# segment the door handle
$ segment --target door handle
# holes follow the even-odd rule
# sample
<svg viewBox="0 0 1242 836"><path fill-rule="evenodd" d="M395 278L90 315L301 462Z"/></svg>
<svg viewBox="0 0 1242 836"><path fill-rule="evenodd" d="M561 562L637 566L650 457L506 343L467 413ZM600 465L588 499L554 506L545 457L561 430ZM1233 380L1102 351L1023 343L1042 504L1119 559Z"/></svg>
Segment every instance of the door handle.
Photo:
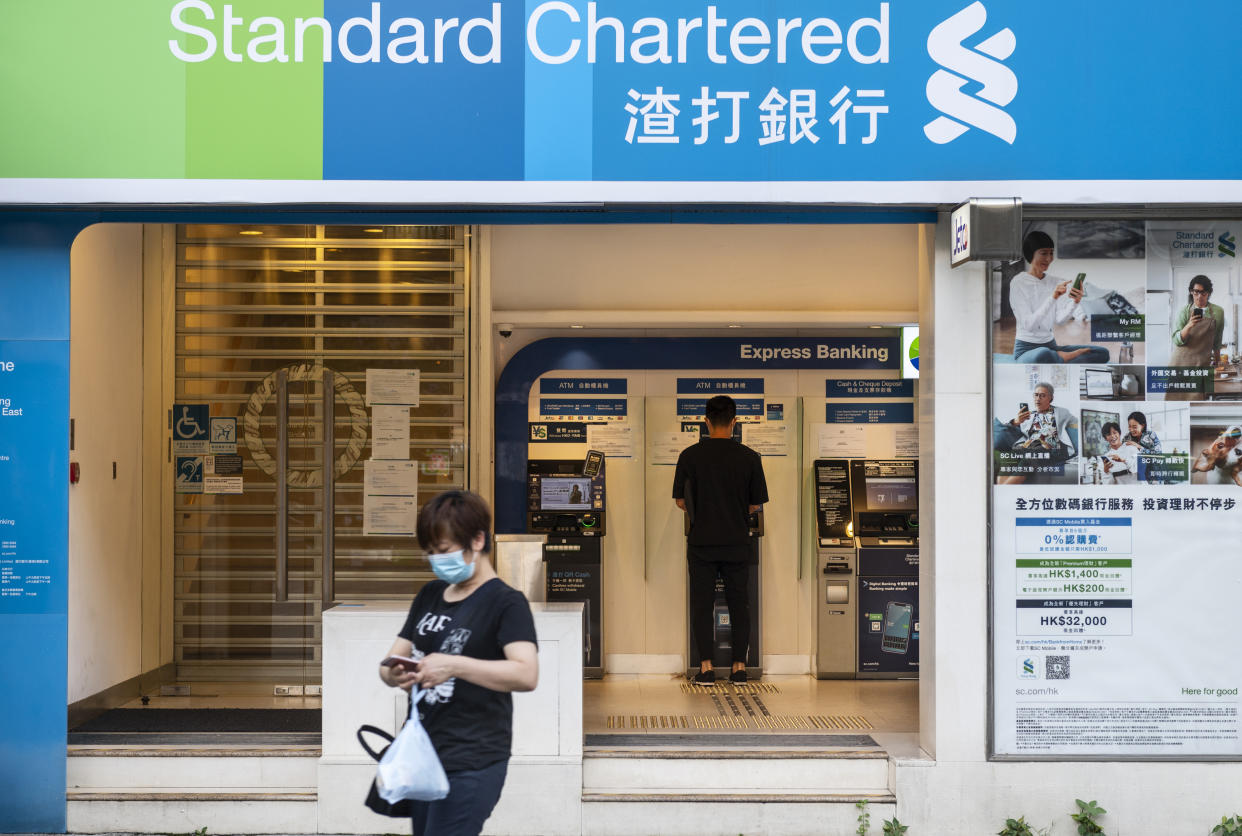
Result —
<svg viewBox="0 0 1242 836"><path fill-rule="evenodd" d="M321 582L322 610L333 606L335 596L334 569L335 481L335 372L325 367L322 380L323 448L323 494Z"/></svg>
<svg viewBox="0 0 1242 836"><path fill-rule="evenodd" d="M288 455L288 371L286 367L276 372L276 413L277 441L275 474L276 478L276 524L275 602L280 603L288 602L288 493L287 489Z"/></svg>

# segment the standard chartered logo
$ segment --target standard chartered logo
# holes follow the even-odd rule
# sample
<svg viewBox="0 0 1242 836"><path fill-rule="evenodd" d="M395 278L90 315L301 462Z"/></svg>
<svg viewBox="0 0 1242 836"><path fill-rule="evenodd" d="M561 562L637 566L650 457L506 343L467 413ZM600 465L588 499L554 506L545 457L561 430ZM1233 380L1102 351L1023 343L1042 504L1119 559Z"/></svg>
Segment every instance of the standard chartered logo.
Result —
<svg viewBox="0 0 1242 836"><path fill-rule="evenodd" d="M1014 72L1001 62L1010 57L1016 48L1016 36L1007 27L971 47L965 46L965 40L980 32L986 23L987 11L981 2L975 2L933 28L928 38L927 48L930 56L940 67L928 80L926 90L929 103L943 114L924 126L926 136L938 145L951 142L973 127L985 131L1011 144L1016 140L1017 127L1013 118L1003 110L1017 95L1018 81ZM970 82L982 84L982 88L973 96L961 91Z"/></svg>
<svg viewBox="0 0 1242 836"><path fill-rule="evenodd" d="M1227 231L1222 233L1218 238L1218 257L1236 257L1236 237Z"/></svg>

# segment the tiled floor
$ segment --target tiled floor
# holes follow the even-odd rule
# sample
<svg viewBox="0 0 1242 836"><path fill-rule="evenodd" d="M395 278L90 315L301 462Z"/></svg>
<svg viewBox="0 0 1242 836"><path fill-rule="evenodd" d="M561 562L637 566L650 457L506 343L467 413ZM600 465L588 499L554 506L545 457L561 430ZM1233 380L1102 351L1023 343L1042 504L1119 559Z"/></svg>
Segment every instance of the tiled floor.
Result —
<svg viewBox="0 0 1242 836"><path fill-rule="evenodd" d="M704 731L735 732L741 728L750 731L795 732L803 734L918 732L918 681L881 681L817 680L808 676L766 676L760 682L763 687L742 693L725 682L710 688L685 688L685 677L662 675L610 675L603 680L584 682L584 728L586 734L648 730L653 733L670 730L668 718L688 718L684 727L676 719L676 727ZM728 722L717 724L714 718L725 718Z"/></svg>
<svg viewBox="0 0 1242 836"><path fill-rule="evenodd" d="M610 675L604 679L584 681L584 733L592 734L649 729L654 734L662 729L661 723L680 722L661 718L685 718L685 728L700 731L796 732L801 734L864 733L870 734L915 733L918 729L918 681L818 680L808 676L767 676L743 698L738 690L723 682L711 689L686 687L685 677L673 675ZM321 697L274 696L272 683L193 682L188 696L150 695L150 708L320 708ZM133 700L123 707L142 708L141 700Z"/></svg>

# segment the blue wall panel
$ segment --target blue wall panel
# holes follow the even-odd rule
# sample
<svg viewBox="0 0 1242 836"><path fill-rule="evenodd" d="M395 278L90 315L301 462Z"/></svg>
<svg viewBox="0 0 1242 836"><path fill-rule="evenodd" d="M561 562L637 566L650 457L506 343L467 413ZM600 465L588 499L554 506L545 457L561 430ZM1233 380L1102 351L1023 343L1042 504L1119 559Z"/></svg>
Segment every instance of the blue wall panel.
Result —
<svg viewBox="0 0 1242 836"><path fill-rule="evenodd" d="M66 759L68 527L68 418L69 404L70 248L82 222L58 218L46 222L0 223L0 670L5 671L0 694L0 832L61 832L66 828Z"/></svg>

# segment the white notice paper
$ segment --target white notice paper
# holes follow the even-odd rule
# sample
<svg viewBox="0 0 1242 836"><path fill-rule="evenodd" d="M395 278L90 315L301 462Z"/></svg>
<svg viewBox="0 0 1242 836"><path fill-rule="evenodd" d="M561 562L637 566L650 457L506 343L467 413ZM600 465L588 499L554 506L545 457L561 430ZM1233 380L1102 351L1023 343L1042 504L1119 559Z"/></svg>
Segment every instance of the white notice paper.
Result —
<svg viewBox="0 0 1242 836"><path fill-rule="evenodd" d="M418 475L416 461L389 461L372 459L364 461L364 495L393 495L416 496Z"/></svg>
<svg viewBox="0 0 1242 836"><path fill-rule="evenodd" d="M416 407L420 405L420 369L377 369L367 368L366 373L366 405L383 404L411 406Z"/></svg>
<svg viewBox="0 0 1242 836"><path fill-rule="evenodd" d="M649 434L649 460L651 464L660 465L675 465L683 449L699 441L700 436L697 431L691 432L672 431Z"/></svg>
<svg viewBox="0 0 1242 836"><path fill-rule="evenodd" d="M908 426L896 426L895 431L895 458L919 458L919 432L917 424Z"/></svg>
<svg viewBox="0 0 1242 836"><path fill-rule="evenodd" d="M417 463L412 461L365 460L364 465L364 495L363 534L367 536L398 535L414 535L417 510L417 486L418 474Z"/></svg>
<svg viewBox="0 0 1242 836"><path fill-rule="evenodd" d="M203 494L243 494L243 476L224 476L204 475L203 480Z"/></svg>
<svg viewBox="0 0 1242 836"><path fill-rule="evenodd" d="M632 457L634 452L633 428L628 426L587 424L587 448L603 453L606 457Z"/></svg>
<svg viewBox="0 0 1242 836"><path fill-rule="evenodd" d="M365 495L364 499L363 530L364 536L386 536L403 535L412 536L415 532L417 505L415 497L409 496L377 496Z"/></svg>
<svg viewBox="0 0 1242 836"><path fill-rule="evenodd" d="M787 456L789 452L789 438L788 425L782 422L763 423L742 425L742 442L762 456Z"/></svg>
<svg viewBox="0 0 1242 836"><path fill-rule="evenodd" d="M409 458L410 433L409 407L396 405L378 404L372 407L372 459L404 460Z"/></svg>
<svg viewBox="0 0 1242 836"><path fill-rule="evenodd" d="M816 424L817 458L860 458L866 456L866 424Z"/></svg>

